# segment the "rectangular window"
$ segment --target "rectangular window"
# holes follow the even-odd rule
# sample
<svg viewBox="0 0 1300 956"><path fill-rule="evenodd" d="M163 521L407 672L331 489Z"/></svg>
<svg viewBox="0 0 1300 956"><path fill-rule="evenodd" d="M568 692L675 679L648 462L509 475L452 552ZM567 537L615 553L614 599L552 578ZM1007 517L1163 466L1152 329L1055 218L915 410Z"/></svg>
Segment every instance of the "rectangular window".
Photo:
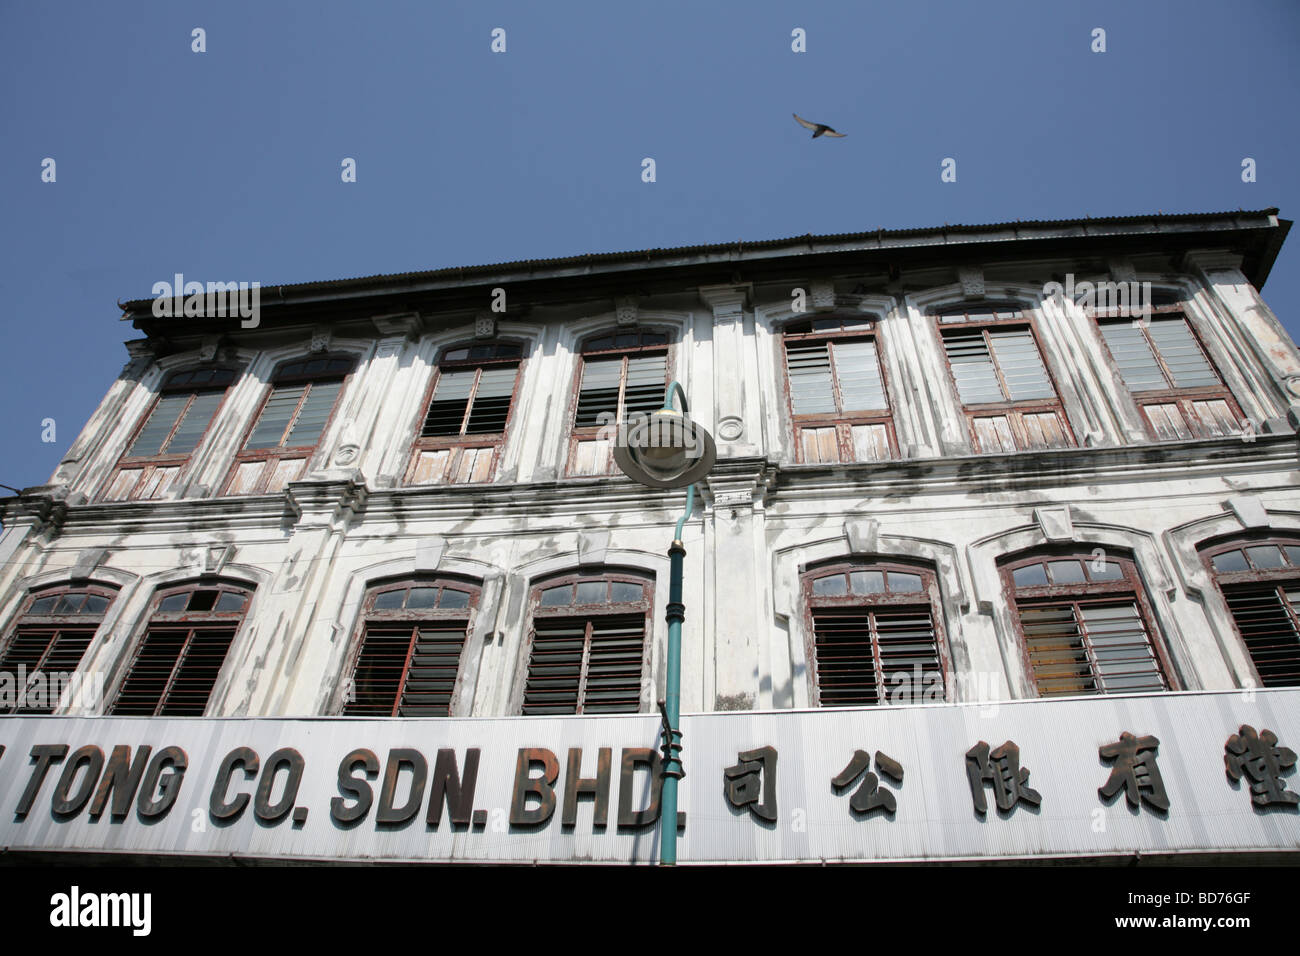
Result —
<svg viewBox="0 0 1300 956"><path fill-rule="evenodd" d="M258 422L245 445L245 450L305 447L313 447L318 441L331 412L342 383L335 381L276 387L267 401Z"/></svg>
<svg viewBox="0 0 1300 956"><path fill-rule="evenodd" d="M1031 333L1026 328L944 331L944 344L961 399L967 405L1054 399L1056 395Z"/></svg>
<svg viewBox="0 0 1300 956"><path fill-rule="evenodd" d="M784 344L790 409L795 428L798 461L809 463L889 460L896 457L892 420L875 339L852 337L827 340L787 331Z"/></svg>
<svg viewBox="0 0 1300 956"><path fill-rule="evenodd" d="M503 447L520 370L521 345L510 343L486 343L447 351L439 369L407 475L407 484L465 483L490 481L498 454ZM450 355L463 356L447 364ZM469 364L473 358L485 361Z"/></svg>
<svg viewBox="0 0 1300 956"><path fill-rule="evenodd" d="M226 484L226 495L277 493L304 475L334 411L346 377L353 366L353 359L344 356L302 359L283 365L276 371L271 389L237 457Z"/></svg>
<svg viewBox="0 0 1300 956"><path fill-rule="evenodd" d="M980 453L997 453L1073 446L1073 438L1031 329L1024 327L997 326L982 328L943 328L942 339L952 378L967 416L975 449Z"/></svg>
<svg viewBox="0 0 1300 956"><path fill-rule="evenodd" d="M159 398L133 439L102 495L105 500L144 499L159 499L174 485L189 457L204 436L224 398L226 388L234 378L234 371L210 368L174 373L163 384Z"/></svg>
<svg viewBox="0 0 1300 956"><path fill-rule="evenodd" d="M626 356L592 358L584 362L575 420L575 428L595 427L601 423L603 414L620 421L627 421L635 413L651 414L662 406L666 382L667 360L666 355Z"/></svg>
<svg viewBox="0 0 1300 956"><path fill-rule="evenodd" d="M583 345L580 370L573 402L573 421L566 468L569 475L606 475L614 473L612 425L655 412L662 407L668 376L667 336L662 333L628 330L589 339Z"/></svg>
<svg viewBox="0 0 1300 956"><path fill-rule="evenodd" d="M1184 315L1176 312L1154 314L1146 324L1129 320L1099 320L1100 331L1122 379L1134 395L1146 420L1148 431L1157 441L1219 437L1240 434L1240 411L1202 349Z"/></svg>

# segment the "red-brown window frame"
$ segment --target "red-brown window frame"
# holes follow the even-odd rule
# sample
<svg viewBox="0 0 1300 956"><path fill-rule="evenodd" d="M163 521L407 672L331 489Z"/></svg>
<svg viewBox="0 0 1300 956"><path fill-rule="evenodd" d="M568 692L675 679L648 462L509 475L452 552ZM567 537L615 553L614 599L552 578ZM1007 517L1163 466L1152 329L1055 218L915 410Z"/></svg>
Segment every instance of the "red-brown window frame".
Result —
<svg viewBox="0 0 1300 956"><path fill-rule="evenodd" d="M213 425L219 418L229 397L232 387L238 380L242 370L224 364L215 366L199 366L176 369L167 374L147 410L130 434L123 452L99 494L105 494L112 488L118 475L124 470L140 468L142 472L131 491L123 500L132 500L145 487L158 469L179 466L182 470L172 482L173 487L185 477L183 470L202 446ZM193 371L231 372L231 381L220 387L222 397L197 440L192 451L178 454L164 453L153 455L130 456L129 452L149 422L163 398L169 395L189 393L189 399L161 444L165 446L172 440L191 409L198 395L204 392L216 392L218 387L202 388L188 385L176 386L170 384L178 377Z"/></svg>
<svg viewBox="0 0 1300 956"><path fill-rule="evenodd" d="M943 607L937 573L932 565L925 562L891 558L873 559L864 557L859 559L835 559L810 566L800 576L805 658L810 685L812 706L821 707L821 691L815 643L814 610L818 608L865 608L869 609L928 605L943 682L944 701L953 701L955 692L949 644L944 626ZM848 593L842 596L813 595L814 580L837 574L876 570L899 572L922 577L922 590L869 596ZM877 642L872 640L873 667L879 693L877 704L847 705L843 706L887 706L892 688L888 687ZM924 693L923 688L914 693Z"/></svg>
<svg viewBox="0 0 1300 956"><path fill-rule="evenodd" d="M243 495L263 494L275 470L274 464L285 458L306 458L305 470L310 470L311 460L319 450L333 422L348 386L356 371L357 357L349 353L329 353L329 354L298 356L280 362L270 377L256 411L252 416L240 439L237 451L223 486L223 495L228 494L241 465L254 461L261 461L267 464L253 489L239 493ZM277 447L250 450L243 447L248 443L277 387L290 385L340 381L339 391L315 443L311 445ZM288 366L319 359L330 360L345 359L351 363L351 369L344 373L283 375L281 370ZM310 387L300 398L282 433L282 439L291 434L310 392Z"/></svg>
<svg viewBox="0 0 1300 956"><path fill-rule="evenodd" d="M476 449L489 447L493 449L492 462L487 480L491 481L495 474L515 416L515 409L525 368L527 343L504 339L497 339L489 342L479 340L452 344L440 351L434 374L426 388L415 425L415 435L404 483L411 484L414 480L421 452L445 449ZM515 365L516 373L505 423L500 433L462 433L457 436L422 436L421 432L439 382L445 371L501 367ZM445 354L460 348L470 348L484 344L520 347L519 357L482 359L446 360ZM461 428L467 428L481 377L481 371L472 389ZM457 464L455 460L447 465L447 472L452 474Z"/></svg>
<svg viewBox="0 0 1300 956"><path fill-rule="evenodd" d="M465 664L472 650L470 639L471 630L479 608L482 594L482 582L470 578L451 575L436 575L427 577L406 577L374 583L367 588L353 636L351 648L340 684L331 707L333 713L345 716L349 702L348 697L364 648L368 625L388 626L411 624L412 635L394 703L391 716L398 716L411 665L411 654L415 644L416 630L421 623L464 622L465 638L457 665L455 684L449 700L449 716L455 716L463 690L460 684ZM376 610L374 606L379 595L401 589L437 587L469 592L469 600L465 609L424 608L420 609Z"/></svg>
<svg viewBox="0 0 1300 956"><path fill-rule="evenodd" d="M1146 323L1130 316L1121 316L1118 309L1088 309L1088 314L1097 330L1097 335L1119 381L1129 392L1139 409L1145 430L1152 441L1161 441L1145 412L1147 405L1175 404L1195 438L1211 437L1196 434L1198 419L1192 410L1192 403L1196 401L1223 399L1239 424L1244 417L1239 404L1224 380L1223 374L1204 343L1201 334L1182 301L1150 306L1149 318L1174 315L1181 317L1202 357L1219 381L1219 386L1201 386L1189 388L1172 388L1137 391L1127 384L1102 331L1102 325L1127 323L1137 325L1161 373L1171 382L1173 377L1155 343L1151 338Z"/></svg>
<svg viewBox="0 0 1300 956"><path fill-rule="evenodd" d="M1267 683L1259 671L1250 648L1230 607L1225 587L1231 590L1272 587L1275 592L1289 583L1300 587L1300 565L1274 569L1258 569L1253 567L1245 571L1221 572L1213 567L1213 558L1225 552L1263 545L1300 547L1300 534L1270 532L1236 533L1214 538L1200 546L1199 555L1208 573L1214 580L1228 610L1228 616L1251 668L1254 680L1259 687L1282 686L1300 686L1300 678L1288 683ZM1283 597L1280 602L1300 642L1300 616ZM1246 560L1251 560L1247 553Z"/></svg>
<svg viewBox="0 0 1300 956"><path fill-rule="evenodd" d="M87 643L78 659L74 672L79 670L104 619L118 594L116 589L102 584L68 585L48 587L31 591L20 606L20 610L0 643L0 669L9 669L7 658L14 642L22 632L51 630L50 639L36 664L25 672L30 676L37 671L48 673L45 666L54 646L56 636L69 632L86 636ZM36 615L31 613L32 606L41 599L60 597L67 594L94 595L108 600L104 611L97 614ZM57 704L41 708L16 707L0 709L0 716L11 714L52 714L57 708Z"/></svg>
<svg viewBox="0 0 1300 956"><path fill-rule="evenodd" d="M882 342L876 327L879 320L874 316L831 314L813 317L812 321L837 318L845 320L870 322L869 328L791 332L789 328L811 321L805 317L785 323L781 336L782 373L784 377L786 411L792 424L796 463L804 463L802 432L804 427L835 426L840 463L857 462L852 437L852 426L882 424L886 426L891 460L900 457L890 397L891 388L887 370L881 354ZM806 415L797 415L794 411L792 390L789 375L789 342L817 344L869 339L875 346L877 368L886 405L885 409L859 411L853 414L844 412L839 375L834 348L828 348L833 396L838 412Z"/></svg>
<svg viewBox="0 0 1300 956"><path fill-rule="evenodd" d="M634 329L618 328L605 329L584 337L578 349L576 367L570 391L570 399L567 415L569 434L567 445L566 474L572 476L579 442L596 439L606 426L597 425L579 428L576 423L582 380L588 357L620 355L624 357L619 384L619 399L618 422L622 424L625 414L625 395L629 357L661 353L665 355L665 390L674 377L675 345L673 331L656 327L638 327ZM621 334L663 335L665 343L603 349L588 349L588 343L609 336L617 336ZM616 470L612 457L605 474L614 474ZM583 475L575 477L597 477Z"/></svg>
<svg viewBox="0 0 1300 956"><path fill-rule="evenodd" d="M1118 564L1123 575L1122 581L1091 582L1017 589L1013 576L1015 569L1054 560L1078 560L1086 565L1097 559L1090 546L1033 548L1008 557L997 564L1004 594L1012 613L1022 667L1035 696L1041 697L1023 626L1021 608L1042 606L1054 603L1096 603L1131 596L1137 606L1167 691L1183 689L1180 680L1142 581L1135 558L1126 552L1104 550L1102 560ZM1086 650L1094 682L1099 678L1091 643L1088 641ZM1094 691L1090 696L1107 696L1103 691Z"/></svg>
<svg viewBox="0 0 1300 956"><path fill-rule="evenodd" d="M126 661L117 680L106 713L115 715L123 693L150 637L153 632L178 632L183 629L189 632L158 698L152 716L206 716L213 703L213 695L221 681L222 674L230 664L230 652L237 642L255 592L253 585L222 579L199 579L167 586L158 590L152 598L147 622L126 656ZM198 633L227 629L233 626L234 630L224 653L222 663L214 676L205 701L202 715L177 715L162 713L179 675L181 664L187 660ZM162 603L173 596L202 590L237 593L245 599L238 612L218 612L214 610L198 611L165 612L160 610Z"/></svg>
<svg viewBox="0 0 1300 956"><path fill-rule="evenodd" d="M536 619L587 618L584 640L583 663L580 671L575 714L584 714L587 672L592 641L591 617L629 617L642 616L643 644L640 666L642 684L650 673L653 639L654 575L640 571L621 569L608 569L588 572L574 571L544 578L532 583L529 592L529 625L525 645L521 650L519 692L517 711L524 714L529 677L532 671L532 657L535 640L535 623ZM607 602L596 604L572 604L562 607L540 607L541 593L552 588L589 582L597 580L607 583L620 582L641 585L643 598L637 602ZM643 712L644 706L639 690L637 713Z"/></svg>
<svg viewBox="0 0 1300 956"><path fill-rule="evenodd" d="M1025 414L1054 412L1070 447L1077 447L1077 441L1063 402L1060 388L1044 348L1032 307L1013 302L995 303L964 303L958 306L941 307L931 312L939 338L940 350L953 392L967 422L967 431L974 448L978 443L974 419L1005 414L1020 452L1034 452L1028 441L1021 418ZM968 404L963 400L948 355L943 333L945 329L978 330L985 332L991 329L1027 329L1055 395L1051 400L1044 399ZM1009 390L986 333L982 336L1001 390L1005 396ZM1008 318L956 320L956 316L980 315L1000 311L1018 311L1020 315Z"/></svg>

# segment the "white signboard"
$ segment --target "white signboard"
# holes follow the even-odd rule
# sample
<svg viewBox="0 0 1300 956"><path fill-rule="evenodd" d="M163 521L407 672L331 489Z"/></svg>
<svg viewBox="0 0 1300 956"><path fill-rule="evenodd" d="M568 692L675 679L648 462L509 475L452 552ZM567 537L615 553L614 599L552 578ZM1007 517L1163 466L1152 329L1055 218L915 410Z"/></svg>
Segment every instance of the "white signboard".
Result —
<svg viewBox="0 0 1300 956"><path fill-rule="evenodd" d="M1300 845L1291 749L1300 746L1300 689L1013 702L685 715L678 862L964 860L1294 850ZM0 717L0 846L11 851L107 852L254 859L527 862L655 862L659 855L659 719L656 715L450 719L241 719Z"/></svg>

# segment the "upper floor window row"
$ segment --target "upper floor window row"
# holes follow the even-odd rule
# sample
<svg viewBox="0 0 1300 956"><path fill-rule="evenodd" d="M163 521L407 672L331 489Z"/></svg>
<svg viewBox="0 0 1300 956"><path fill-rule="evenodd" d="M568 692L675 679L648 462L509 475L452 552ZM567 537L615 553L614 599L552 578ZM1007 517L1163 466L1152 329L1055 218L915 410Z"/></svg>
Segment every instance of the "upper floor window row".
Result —
<svg viewBox="0 0 1300 956"><path fill-rule="evenodd" d="M1034 310L1013 303L946 306L932 316L952 395L961 406L972 449L979 453L1003 453L1075 446L1076 441L1038 331ZM792 426L796 461L812 463L890 460L900 455L887 349L873 316L829 314L786 323L780 334L786 411ZM518 342L490 341L451 346L440 354L419 412L405 484L484 482L496 475L522 378L525 348ZM1101 311L1093 314L1098 336L1139 407L1152 440L1208 438L1240 433L1240 409L1180 303L1161 302L1140 322ZM674 366L674 349L668 333L651 329L630 329L598 334L581 343L568 399L567 475L613 475L613 426L658 409ZM220 488L227 494L275 493L304 475L333 416L355 357L325 354L283 363L276 371ZM239 373L230 368L210 367L173 372L164 382L101 495L106 499L159 499L179 482Z"/></svg>

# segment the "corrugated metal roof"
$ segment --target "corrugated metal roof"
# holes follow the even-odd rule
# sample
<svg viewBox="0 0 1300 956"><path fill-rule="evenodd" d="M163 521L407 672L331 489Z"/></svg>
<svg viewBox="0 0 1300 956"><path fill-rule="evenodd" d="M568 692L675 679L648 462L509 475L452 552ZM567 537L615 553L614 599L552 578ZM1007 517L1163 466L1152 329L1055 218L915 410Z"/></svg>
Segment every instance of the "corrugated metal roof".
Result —
<svg viewBox="0 0 1300 956"><path fill-rule="evenodd" d="M860 232L833 234L809 234L772 239L580 254L562 257L514 260L474 265L443 267L437 269L288 284L263 283L263 287L276 287L281 294L333 290L341 292L451 278L469 278L479 274L560 269L574 266L640 261L652 262L675 257L718 254L734 251L743 256L744 251L768 250L796 244L829 245L869 240L895 240L966 235L1015 229L1059 229L1075 227L1098 228L1150 224L1155 227L1206 222L1227 218L1256 218L1278 215L1277 206L1260 210L1243 210L1208 213L1166 214L1051 220L1020 220L987 224L946 224L942 226L905 229L879 229ZM126 312L150 307L154 299L146 298L118 304Z"/></svg>

